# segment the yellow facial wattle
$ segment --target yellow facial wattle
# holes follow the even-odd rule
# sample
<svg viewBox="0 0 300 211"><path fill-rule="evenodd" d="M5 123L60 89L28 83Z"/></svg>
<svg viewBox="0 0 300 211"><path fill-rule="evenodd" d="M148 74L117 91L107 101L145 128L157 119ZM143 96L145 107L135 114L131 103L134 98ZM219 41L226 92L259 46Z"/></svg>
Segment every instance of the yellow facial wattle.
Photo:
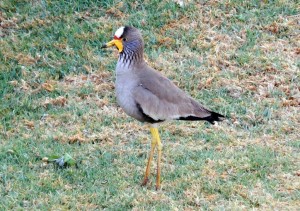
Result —
<svg viewBox="0 0 300 211"><path fill-rule="evenodd" d="M121 53L123 50L123 46L122 39L115 39L111 40L111 41L107 43L103 46L101 47L104 48L109 47L116 46L119 52Z"/></svg>

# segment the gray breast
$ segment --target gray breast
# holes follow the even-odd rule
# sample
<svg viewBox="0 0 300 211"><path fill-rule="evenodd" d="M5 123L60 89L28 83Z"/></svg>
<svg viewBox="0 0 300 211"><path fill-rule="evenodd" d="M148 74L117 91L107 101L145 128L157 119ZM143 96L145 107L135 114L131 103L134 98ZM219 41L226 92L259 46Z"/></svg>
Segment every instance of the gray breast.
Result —
<svg viewBox="0 0 300 211"><path fill-rule="evenodd" d="M140 112L134 99L133 92L133 91L138 85L138 79L137 79L135 74L131 74L130 71L133 71L132 70L128 68L119 61L117 65L116 72L116 95L117 101L119 105L125 112L125 113L134 118L140 121L143 121L143 117Z"/></svg>

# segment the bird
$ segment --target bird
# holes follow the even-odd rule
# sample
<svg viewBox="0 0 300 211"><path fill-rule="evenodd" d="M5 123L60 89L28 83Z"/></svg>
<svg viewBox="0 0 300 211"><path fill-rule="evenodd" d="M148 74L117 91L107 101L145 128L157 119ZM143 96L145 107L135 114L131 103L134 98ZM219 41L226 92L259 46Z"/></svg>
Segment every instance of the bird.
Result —
<svg viewBox="0 0 300 211"><path fill-rule="evenodd" d="M144 58L144 41L141 32L136 28L132 26L122 26L116 30L112 40L104 44L101 48L116 47L119 53L118 60L116 66L116 76L115 87L117 103L124 111L128 115L141 122L148 123L150 128L150 132L152 137L150 151L142 185L144 186L148 184L150 173L150 168L155 150L157 148L156 190L161 189L161 169L162 145L158 129L159 125L163 122L173 120L199 121L203 120L213 124L217 121L222 121L225 117L218 113L210 110L202 105L178 87L170 80L159 72L148 65Z"/></svg>

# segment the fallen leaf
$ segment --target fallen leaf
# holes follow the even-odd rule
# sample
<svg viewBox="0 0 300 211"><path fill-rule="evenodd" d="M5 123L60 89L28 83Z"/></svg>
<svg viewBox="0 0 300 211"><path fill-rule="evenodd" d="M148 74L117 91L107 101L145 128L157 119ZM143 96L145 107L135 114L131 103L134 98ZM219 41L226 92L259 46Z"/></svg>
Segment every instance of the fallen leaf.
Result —
<svg viewBox="0 0 300 211"><path fill-rule="evenodd" d="M32 65L36 63L37 61L37 59L33 58L31 55L19 54L16 56L16 60L17 59L19 64L28 65Z"/></svg>
<svg viewBox="0 0 300 211"><path fill-rule="evenodd" d="M291 99L287 100L284 99L282 103L282 106L286 107L291 106L295 106L296 107L300 106L300 100L295 99Z"/></svg>
<svg viewBox="0 0 300 211"><path fill-rule="evenodd" d="M13 81L9 81L9 83L13 86L17 86L18 85L18 81L14 80Z"/></svg>
<svg viewBox="0 0 300 211"><path fill-rule="evenodd" d="M210 201L211 201L215 200L217 196L215 194L211 194L207 196L206 199Z"/></svg>
<svg viewBox="0 0 300 211"><path fill-rule="evenodd" d="M279 27L277 23L275 22L274 22L265 28L267 29L267 30L273 33L278 33L279 29Z"/></svg>
<svg viewBox="0 0 300 211"><path fill-rule="evenodd" d="M256 91L257 89L257 87L253 85L250 85L248 88L247 86L248 90L252 91Z"/></svg>
<svg viewBox="0 0 300 211"><path fill-rule="evenodd" d="M169 47L176 42L175 41L173 38L167 37L159 37L158 40L159 45L162 46Z"/></svg>
<svg viewBox="0 0 300 211"><path fill-rule="evenodd" d="M64 106L67 104L67 99L65 97L61 96L60 96L56 98L51 101L51 102L53 105Z"/></svg>
<svg viewBox="0 0 300 211"><path fill-rule="evenodd" d="M58 97L54 99L50 99L48 97L43 104L44 108L45 107L48 105L62 106L62 107L66 105L67 103L67 99L65 97L61 96Z"/></svg>
<svg viewBox="0 0 300 211"><path fill-rule="evenodd" d="M43 157L42 160L44 162L48 162L49 160L49 158L47 157Z"/></svg>
<svg viewBox="0 0 300 211"><path fill-rule="evenodd" d="M81 133L77 133L77 134L68 138L69 142L72 143L79 142L83 142L86 140L83 138Z"/></svg>
<svg viewBox="0 0 300 211"><path fill-rule="evenodd" d="M52 92L54 89L53 85L52 85L49 83L43 83L42 86L42 88L50 92Z"/></svg>
<svg viewBox="0 0 300 211"><path fill-rule="evenodd" d="M20 88L26 91L30 89L30 87L25 80L21 79L21 87Z"/></svg>
<svg viewBox="0 0 300 211"><path fill-rule="evenodd" d="M210 85L211 85L214 78L215 77L211 77L207 79L205 83L205 87L208 88L206 87L210 87Z"/></svg>
<svg viewBox="0 0 300 211"><path fill-rule="evenodd" d="M120 17L124 16L122 12L120 10L113 7L109 9L106 11L106 14L111 15L115 17Z"/></svg>
<svg viewBox="0 0 300 211"><path fill-rule="evenodd" d="M34 128L34 122L33 121L25 120L24 121L25 126L26 126L31 129Z"/></svg>
<svg viewBox="0 0 300 211"><path fill-rule="evenodd" d="M92 70L92 67L87 65L83 65L83 67L89 74Z"/></svg>

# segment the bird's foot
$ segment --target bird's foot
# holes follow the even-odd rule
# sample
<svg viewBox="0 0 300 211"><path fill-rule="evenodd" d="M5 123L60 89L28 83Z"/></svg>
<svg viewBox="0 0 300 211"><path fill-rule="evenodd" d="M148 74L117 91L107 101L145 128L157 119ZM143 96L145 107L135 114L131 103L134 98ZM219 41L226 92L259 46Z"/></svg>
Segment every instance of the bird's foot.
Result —
<svg viewBox="0 0 300 211"><path fill-rule="evenodd" d="M145 178L142 183L141 186L146 186L149 180L148 178Z"/></svg>

